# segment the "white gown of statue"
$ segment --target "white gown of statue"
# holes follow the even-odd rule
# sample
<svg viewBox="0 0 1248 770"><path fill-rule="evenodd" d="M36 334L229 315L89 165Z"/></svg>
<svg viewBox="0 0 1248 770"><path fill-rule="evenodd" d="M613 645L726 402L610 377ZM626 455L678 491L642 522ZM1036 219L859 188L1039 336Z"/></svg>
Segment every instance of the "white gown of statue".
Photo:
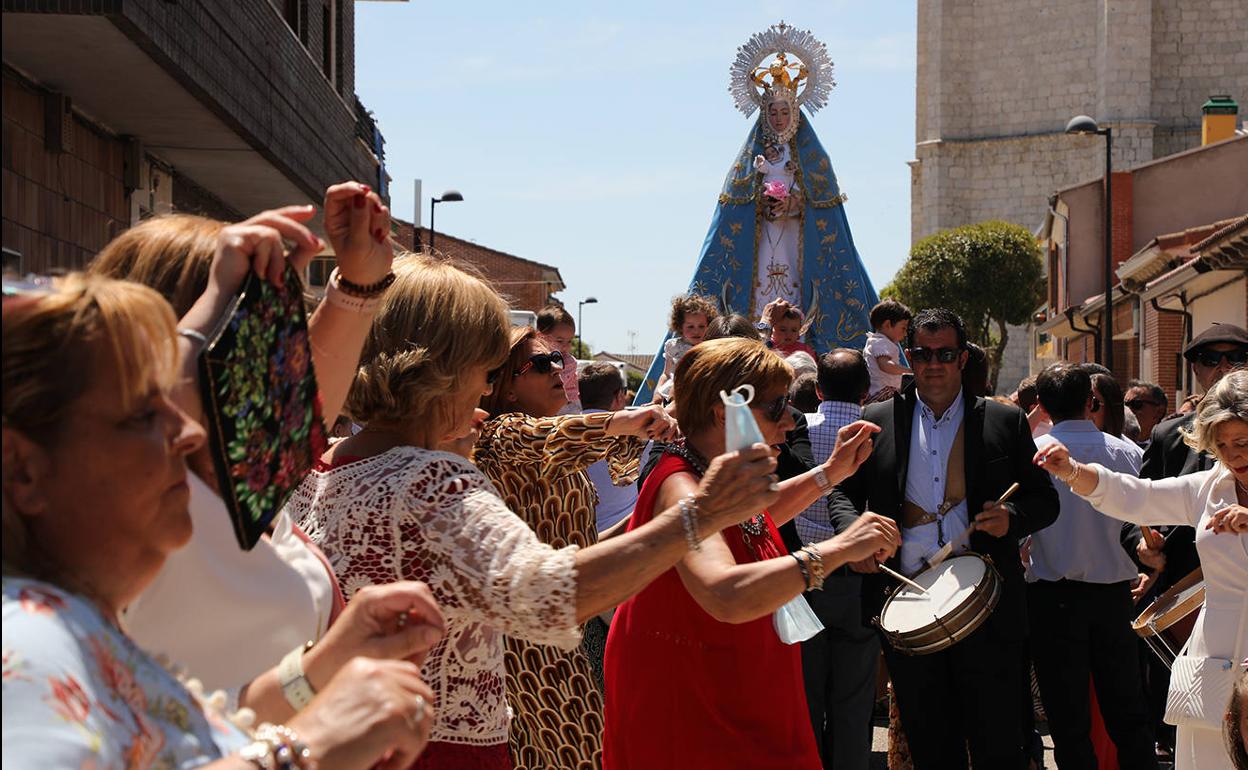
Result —
<svg viewBox="0 0 1248 770"><path fill-rule="evenodd" d="M1097 509L1115 518L1141 525L1190 525L1196 528L1196 546L1202 568L1207 597L1189 640L1188 655L1228 659L1238 666L1248 655L1248 534L1216 534L1204 527L1213 513L1237 502L1234 477L1220 462L1208 471L1155 481L1110 473L1098 467L1099 485L1086 499ZM1180 727L1177 734L1174 770L1230 770L1231 766L1220 730Z"/></svg>
<svg viewBox="0 0 1248 770"><path fill-rule="evenodd" d="M754 296L754 313L760 314L764 306L776 298L780 298L800 307L802 303L799 269L800 219L794 217L774 220L763 219L759 234ZM763 176L762 182L781 181L787 189L791 189L795 175L785 169L790 157L790 150L787 143L780 146L781 155L774 163L764 160L756 161L755 167Z"/></svg>

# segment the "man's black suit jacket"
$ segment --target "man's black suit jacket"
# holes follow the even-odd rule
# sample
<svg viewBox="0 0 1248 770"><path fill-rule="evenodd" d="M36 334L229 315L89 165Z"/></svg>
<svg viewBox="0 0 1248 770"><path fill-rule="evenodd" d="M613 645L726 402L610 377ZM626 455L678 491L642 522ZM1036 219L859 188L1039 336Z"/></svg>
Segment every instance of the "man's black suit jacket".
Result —
<svg viewBox="0 0 1248 770"><path fill-rule="evenodd" d="M1150 444L1145 451L1140 474L1141 478L1157 480L1184 475L1209 469L1214 465L1210 455L1196 452L1185 443L1181 430L1190 428L1195 419L1195 411L1184 415L1166 420L1154 427ZM1166 564L1149 597L1166 590L1200 565L1194 542L1195 529L1189 526L1175 526L1167 532L1163 552L1166 557Z"/></svg>
<svg viewBox="0 0 1248 770"><path fill-rule="evenodd" d="M1020 409L982 398L964 397L965 441L964 446L968 515L973 519L986 502L996 500L1016 480L1021 487L1006 504L1010 511L1009 532L1000 539L976 530L968 541L970 550L990 557L1005 581L1001 599L989 622L1006 639L1022 639L1027 632L1025 587L1018 540L1055 522L1060 501L1047 473L1032 463L1036 450L1025 415ZM854 475L840 485L847 499L831 496L833 520L840 532L865 509L901 521L917 391L910 387L887 402L867 406L863 418L882 427L875 437L873 453ZM888 593L897 583L882 575L873 575L864 582L864 610L870 618L878 614ZM891 566L897 567L899 559L895 556Z"/></svg>

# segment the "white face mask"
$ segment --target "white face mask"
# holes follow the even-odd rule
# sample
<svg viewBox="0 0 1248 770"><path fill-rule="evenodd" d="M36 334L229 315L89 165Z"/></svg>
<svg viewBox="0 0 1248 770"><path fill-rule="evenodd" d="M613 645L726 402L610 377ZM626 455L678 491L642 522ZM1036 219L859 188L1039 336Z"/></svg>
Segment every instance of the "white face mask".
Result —
<svg viewBox="0 0 1248 770"><path fill-rule="evenodd" d="M756 443L766 443L750 408L750 404L755 396L754 388L747 384L738 387L730 393L721 391L720 395L725 407L725 451L730 452L746 448ZM780 640L786 644L794 644L810 639L824 628L805 600L803 594L799 594L773 613L773 626Z"/></svg>

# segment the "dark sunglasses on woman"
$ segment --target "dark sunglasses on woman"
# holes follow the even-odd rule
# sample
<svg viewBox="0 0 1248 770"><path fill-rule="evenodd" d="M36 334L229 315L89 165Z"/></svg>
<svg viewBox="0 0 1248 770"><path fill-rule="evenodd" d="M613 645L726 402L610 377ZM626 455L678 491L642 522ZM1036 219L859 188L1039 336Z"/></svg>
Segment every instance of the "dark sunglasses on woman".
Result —
<svg viewBox="0 0 1248 770"><path fill-rule="evenodd" d="M519 368L513 371L514 377L519 377L526 373L531 369L540 374L549 374L553 369L555 365L562 366L564 359L562 354L558 351L553 351L548 353L534 354Z"/></svg>
<svg viewBox="0 0 1248 770"><path fill-rule="evenodd" d="M764 416L773 423L777 423L782 419L789 404L789 395L785 394L770 402L764 404L760 404L758 408L762 411Z"/></svg>
<svg viewBox="0 0 1248 770"><path fill-rule="evenodd" d="M950 347L932 348L920 347L916 347L908 350L907 356L913 361L929 363L934 359L940 363L951 363L957 360L961 352L960 348Z"/></svg>

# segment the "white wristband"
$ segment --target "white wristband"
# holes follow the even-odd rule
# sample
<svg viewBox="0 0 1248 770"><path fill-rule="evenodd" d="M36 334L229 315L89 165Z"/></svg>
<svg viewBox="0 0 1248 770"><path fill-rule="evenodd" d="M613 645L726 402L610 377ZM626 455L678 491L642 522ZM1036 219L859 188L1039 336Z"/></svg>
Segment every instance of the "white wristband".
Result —
<svg viewBox="0 0 1248 770"><path fill-rule="evenodd" d="M277 669L277 675L284 696L289 704L297 711L301 710L308 705L316 693L306 678L302 664L302 656L312 647L313 643L309 642L290 651L280 662Z"/></svg>
<svg viewBox="0 0 1248 770"><path fill-rule="evenodd" d="M325 301L344 310L351 312L370 315L375 313L380 304L380 295L375 297L363 298L350 295L343 291L338 284L338 273L336 268L332 273L329 281L326 286L325 295Z"/></svg>

